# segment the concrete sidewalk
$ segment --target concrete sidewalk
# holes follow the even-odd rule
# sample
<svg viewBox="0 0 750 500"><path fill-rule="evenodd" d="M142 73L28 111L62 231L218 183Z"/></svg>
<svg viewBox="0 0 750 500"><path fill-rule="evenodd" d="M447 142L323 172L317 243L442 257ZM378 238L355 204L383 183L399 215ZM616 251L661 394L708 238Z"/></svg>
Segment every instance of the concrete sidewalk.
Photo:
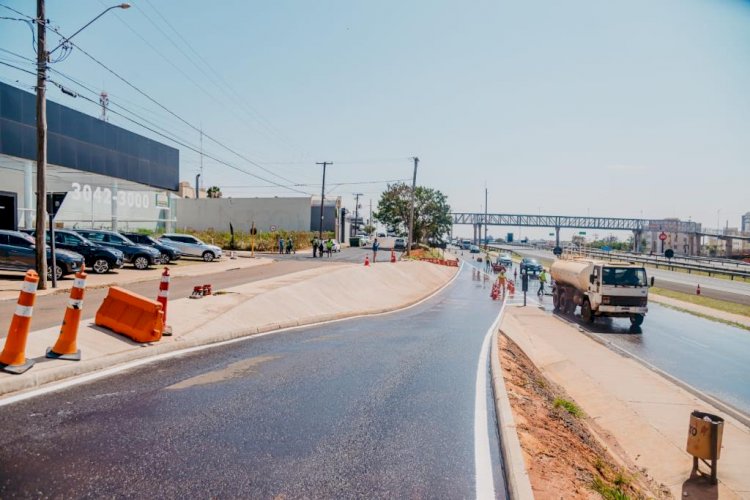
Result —
<svg viewBox="0 0 750 500"><path fill-rule="evenodd" d="M750 498L750 429L632 359L621 356L548 313L533 307L509 307L500 329L521 348L546 377L563 387L590 418L610 435L602 436L615 454L620 451L657 481L666 485L675 497L706 498ZM689 417L694 409L723 416L725 420L721 458L718 463L719 487L712 487L702 480L689 480L693 459L685 450Z"/></svg>
<svg viewBox="0 0 750 500"><path fill-rule="evenodd" d="M55 344L59 331L59 326L30 333L25 356L36 361L36 365L22 375L0 374L0 394L8 394L158 354L284 328L366 314L375 314L405 307L430 295L448 282L459 269L420 262L400 262L395 264L378 264L368 267L352 264L344 264L333 268L326 266L255 282L224 290L214 290L215 295L197 299L182 299L169 302L167 323L172 326L174 335L152 344L140 344L85 321L80 325L78 340L83 360L79 362L46 359L46 348Z"/></svg>

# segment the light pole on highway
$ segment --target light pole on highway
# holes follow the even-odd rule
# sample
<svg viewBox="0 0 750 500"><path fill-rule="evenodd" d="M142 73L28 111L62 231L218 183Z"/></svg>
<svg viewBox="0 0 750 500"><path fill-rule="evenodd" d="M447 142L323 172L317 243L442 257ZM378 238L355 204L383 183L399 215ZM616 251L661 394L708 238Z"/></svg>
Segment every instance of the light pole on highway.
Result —
<svg viewBox="0 0 750 500"><path fill-rule="evenodd" d="M415 192L416 188L416 180L419 158L415 156L413 159L414 164L413 175L413 180L411 193L410 206L409 225L409 229L407 251L407 255L411 256L411 248L413 239L414 217Z"/></svg>
<svg viewBox="0 0 750 500"><path fill-rule="evenodd" d="M37 181L35 235L37 271L39 275L38 289L43 289L47 287L46 230L46 190L47 138L46 103L46 81L47 65L50 61L50 55L67 44L71 39L109 11L117 8L126 9L130 7L126 2L106 9L69 37L65 38L58 46L47 52L46 43L46 13L45 0L37 0L37 75L36 99L37 143ZM54 253L52 254L53 264L52 273L54 281L55 272L54 265Z"/></svg>

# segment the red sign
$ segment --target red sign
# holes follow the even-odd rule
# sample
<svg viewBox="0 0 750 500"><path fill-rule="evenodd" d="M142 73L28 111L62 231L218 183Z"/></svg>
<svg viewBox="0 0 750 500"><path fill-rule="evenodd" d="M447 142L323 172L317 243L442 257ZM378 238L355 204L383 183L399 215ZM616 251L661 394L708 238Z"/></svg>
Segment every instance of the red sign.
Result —
<svg viewBox="0 0 750 500"><path fill-rule="evenodd" d="M659 239L662 241L665 241L667 239L667 235L663 232L659 235Z"/></svg>

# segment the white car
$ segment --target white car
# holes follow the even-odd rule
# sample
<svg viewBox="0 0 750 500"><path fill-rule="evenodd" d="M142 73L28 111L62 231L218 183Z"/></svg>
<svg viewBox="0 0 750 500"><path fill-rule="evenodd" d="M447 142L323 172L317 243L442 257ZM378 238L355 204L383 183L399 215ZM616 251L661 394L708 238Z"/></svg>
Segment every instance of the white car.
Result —
<svg viewBox="0 0 750 500"><path fill-rule="evenodd" d="M161 236L159 240L164 243L176 248L185 256L199 257L208 262L221 258L222 254L222 249L218 246L206 244L194 236L187 234L168 233Z"/></svg>
<svg viewBox="0 0 750 500"><path fill-rule="evenodd" d="M365 234L361 233L356 235L357 238L359 238L359 245L362 246L366 246L370 244L371 243L368 236Z"/></svg>

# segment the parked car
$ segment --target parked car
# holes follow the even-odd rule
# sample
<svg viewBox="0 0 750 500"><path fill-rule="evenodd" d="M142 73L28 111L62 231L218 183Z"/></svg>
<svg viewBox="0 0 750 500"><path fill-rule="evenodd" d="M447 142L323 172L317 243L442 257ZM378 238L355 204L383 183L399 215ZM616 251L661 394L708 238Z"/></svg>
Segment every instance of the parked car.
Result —
<svg viewBox="0 0 750 500"><path fill-rule="evenodd" d="M394 241L394 247L393 245L394 250L406 250L406 242L405 238L396 238Z"/></svg>
<svg viewBox="0 0 750 500"><path fill-rule="evenodd" d="M480 253L480 249L479 246L471 244L469 247L470 254L471 253Z"/></svg>
<svg viewBox="0 0 750 500"><path fill-rule="evenodd" d="M386 233L384 232L378 232L377 235L378 238L384 238L386 237Z"/></svg>
<svg viewBox="0 0 750 500"><path fill-rule="evenodd" d="M71 230L59 229L55 231L55 248L73 251L83 256L86 264L87 269L91 270L97 274L104 274L111 270L122 268L125 260L123 252L117 249L99 245L89 240L83 236ZM25 231L33 237L35 230ZM47 234L47 241L49 245L49 231Z"/></svg>
<svg viewBox="0 0 750 500"><path fill-rule="evenodd" d="M507 268L512 267L513 262L512 259L511 255L507 254L503 254L497 257L497 263L501 264Z"/></svg>
<svg viewBox="0 0 750 500"><path fill-rule="evenodd" d="M0 270L24 272L36 268L36 251L34 238L23 232L8 230L0 230ZM56 267L56 280L64 276L79 271L84 261L83 255L63 249L55 250ZM48 279L52 279L51 249L47 246L48 272Z"/></svg>
<svg viewBox="0 0 750 500"><path fill-rule="evenodd" d="M359 246L363 247L368 245L371 243L369 239L369 236L363 233L356 234L356 238L359 238Z"/></svg>
<svg viewBox="0 0 750 500"><path fill-rule="evenodd" d="M521 262L520 267L521 272L531 273L536 274L542 271L543 269L542 265L536 260L531 258L523 258Z"/></svg>
<svg viewBox="0 0 750 500"><path fill-rule="evenodd" d="M76 229L75 232L82 235L93 242L100 245L117 249L123 253L125 262L132 264L136 269L143 270L160 262L160 252L152 247L136 244L126 237L114 231L104 230L82 229Z"/></svg>
<svg viewBox="0 0 750 500"><path fill-rule="evenodd" d="M221 248L217 246L207 244L194 236L187 234L168 233L161 236L159 241L170 246L174 246L185 256L199 257L208 262L221 258L222 254Z"/></svg>
<svg viewBox="0 0 750 500"><path fill-rule="evenodd" d="M122 234L135 243L152 247L160 252L160 260L161 264L168 264L181 258L182 252L173 245L169 245L159 241L151 236L139 233L123 232L120 234Z"/></svg>

